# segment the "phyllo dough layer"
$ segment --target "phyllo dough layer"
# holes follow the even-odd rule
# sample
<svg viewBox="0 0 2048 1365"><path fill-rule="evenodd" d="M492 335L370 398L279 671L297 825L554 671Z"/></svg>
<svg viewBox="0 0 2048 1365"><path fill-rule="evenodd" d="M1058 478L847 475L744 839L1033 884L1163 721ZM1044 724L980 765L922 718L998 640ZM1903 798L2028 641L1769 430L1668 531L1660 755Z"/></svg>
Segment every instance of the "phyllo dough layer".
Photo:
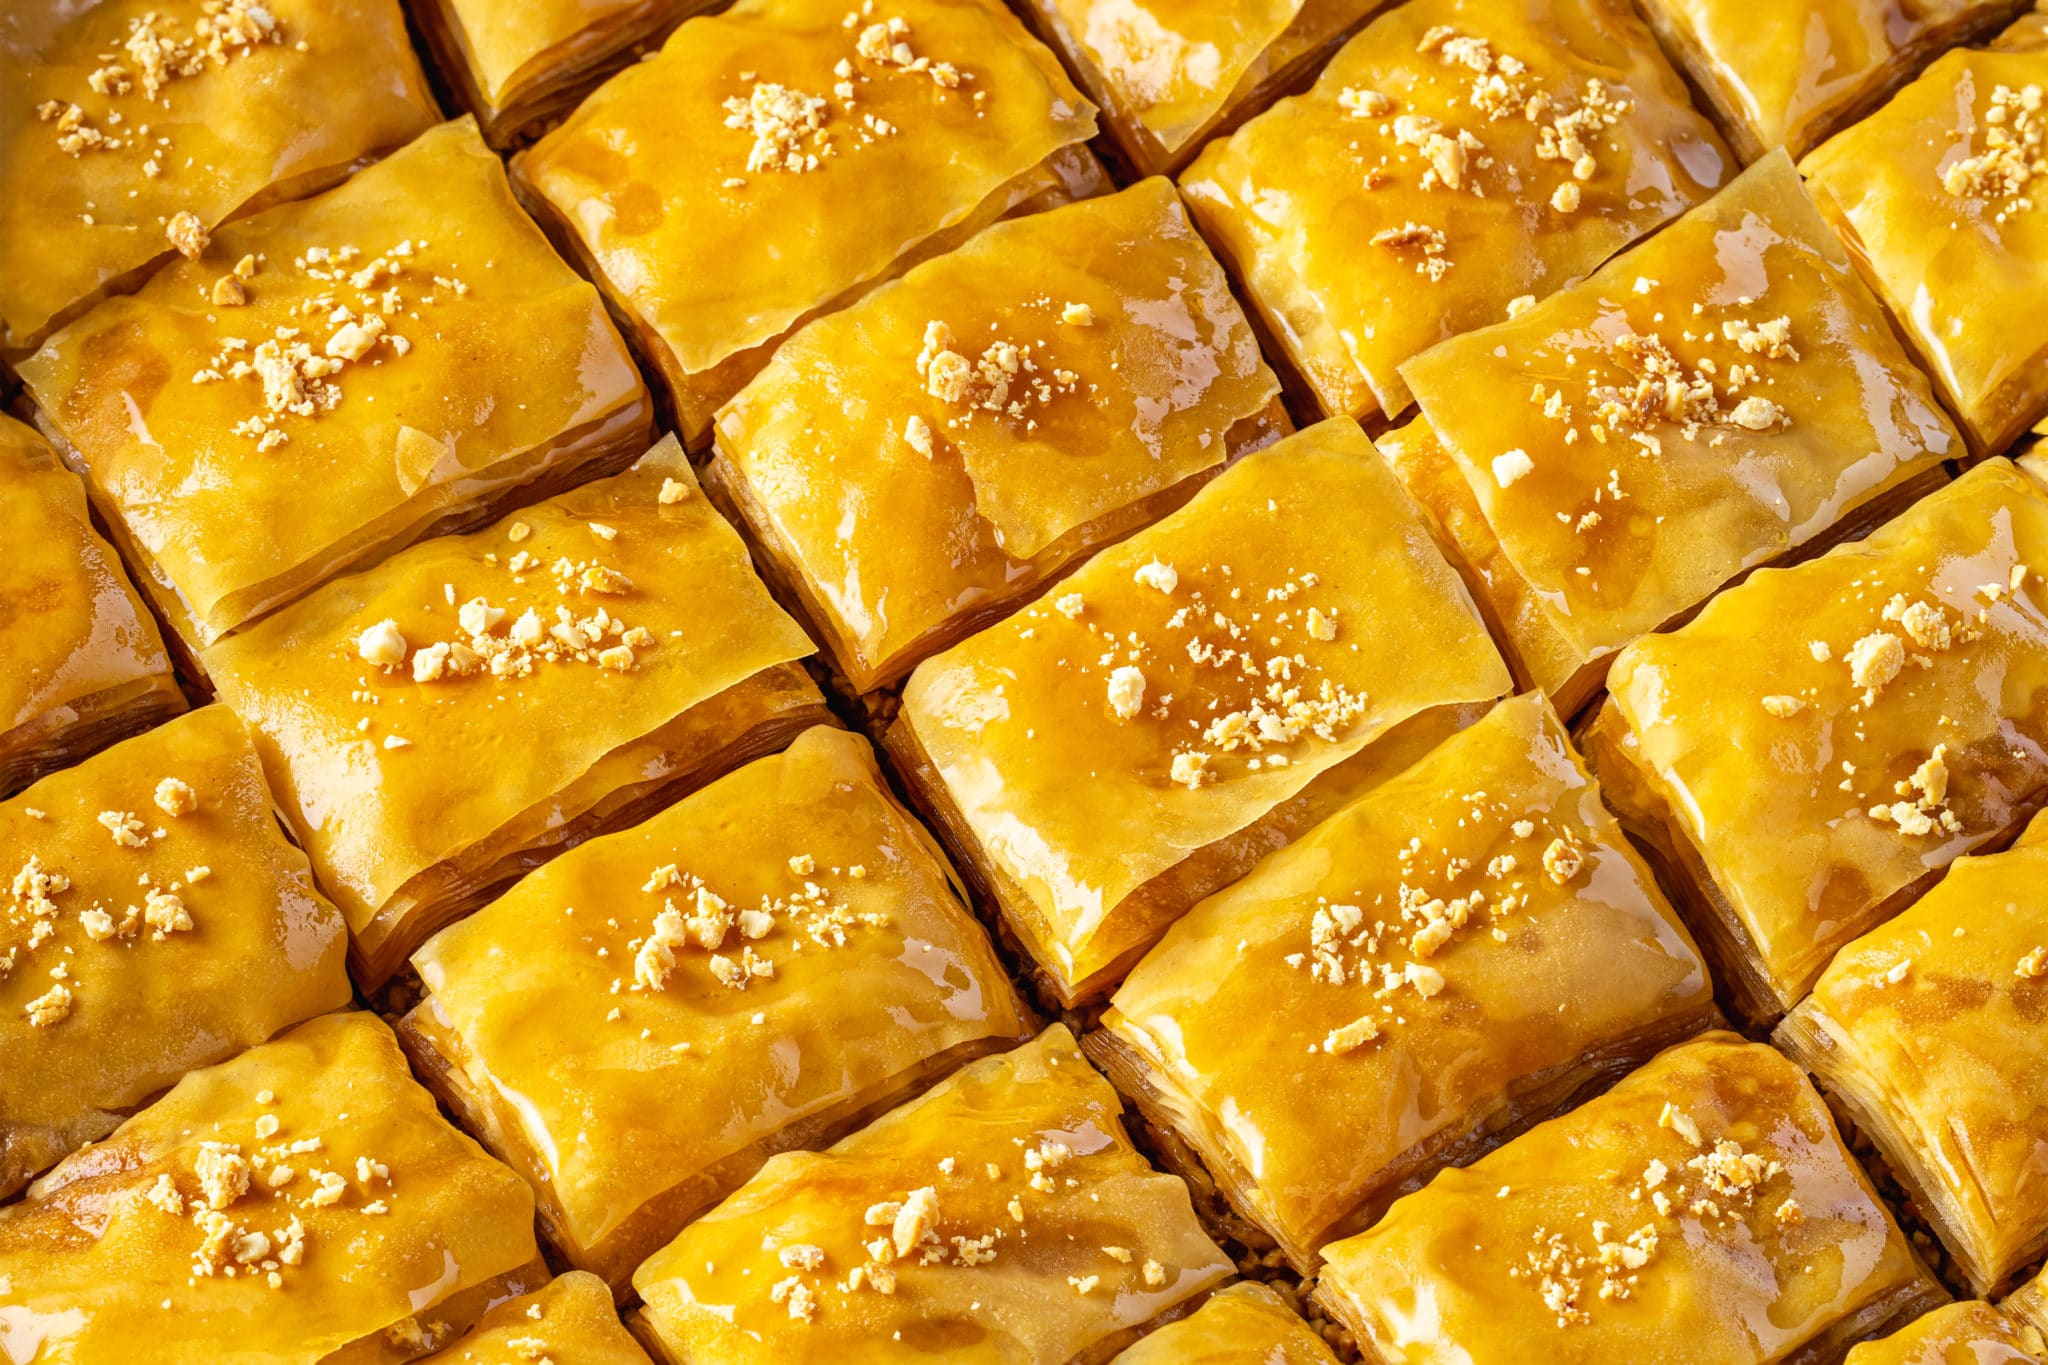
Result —
<svg viewBox="0 0 2048 1365"><path fill-rule="evenodd" d="M647 1356L618 1319L611 1292L600 1278L584 1272L571 1272L550 1281L540 1289L499 1303L480 1318L473 1329L454 1344L426 1359L421 1365L623 1365L649 1365Z"/></svg>
<svg viewBox="0 0 2048 1365"><path fill-rule="evenodd" d="M1195 1313L1159 1328L1114 1358L1113 1365L1336 1365L1336 1358L1318 1334L1272 1289L1261 1283L1239 1282L1211 1295Z"/></svg>
<svg viewBox="0 0 2048 1365"><path fill-rule="evenodd" d="M2038 1328L2018 1323L1981 1300L1949 1304L1928 1313L1887 1337L1853 1346L1845 1359L1845 1365L2034 1365L2048 1356L2048 1349Z"/></svg>

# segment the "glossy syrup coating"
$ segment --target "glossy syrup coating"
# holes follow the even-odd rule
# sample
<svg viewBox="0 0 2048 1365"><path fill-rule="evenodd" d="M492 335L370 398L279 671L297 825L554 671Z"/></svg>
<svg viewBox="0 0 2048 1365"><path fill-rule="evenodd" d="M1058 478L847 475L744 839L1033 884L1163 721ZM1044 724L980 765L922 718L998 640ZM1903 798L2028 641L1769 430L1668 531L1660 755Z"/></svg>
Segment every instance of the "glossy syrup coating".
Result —
<svg viewBox="0 0 2048 1365"><path fill-rule="evenodd" d="M1939 1307L1884 1339L1856 1345L1847 1355L1844 1365L2034 1365L2048 1354L2039 1329L2015 1322L1984 1301L1965 1301Z"/></svg>
<svg viewBox="0 0 2048 1365"><path fill-rule="evenodd" d="M1157 1329L1114 1358L1113 1365L1335 1365L1336 1358L1325 1343L1273 1289L1257 1282L1241 1281L1214 1293L1194 1314Z"/></svg>
<svg viewBox="0 0 2048 1365"><path fill-rule="evenodd" d="M507 1300L492 1307L462 1339L423 1361L421 1365L537 1365L542 1358L564 1365L648 1365L648 1357L618 1319L611 1292L600 1278L583 1272L571 1272L553 1279L536 1291Z"/></svg>
<svg viewBox="0 0 2048 1365"><path fill-rule="evenodd" d="M1183 1183L1150 1168L1123 1131L1117 1094L1088 1066L1065 1027L1056 1024L1023 1048L967 1066L919 1100L903 1105L825 1151L777 1155L744 1187L642 1265L634 1277L646 1326L674 1361L716 1360L728 1365L947 1360L963 1365L1069 1360L1119 1345L1134 1329L1222 1282L1232 1266L1196 1221Z"/></svg>
<svg viewBox="0 0 2048 1365"><path fill-rule="evenodd" d="M965 245L800 331L718 416L718 449L745 514L811 610L840 668L862 690L903 672L967 621L1031 590L1091 549L1164 511L1163 494L1185 499L1192 480L1283 431L1278 382L1260 357L1250 326L1168 182L1153 178L1126 191L992 226Z"/></svg>
<svg viewBox="0 0 2048 1365"><path fill-rule="evenodd" d="M1500 320L1518 296L1547 294L1712 193L1731 174L1732 160L1630 8L1619 0L1421 0L1377 17L1333 59L1310 92L1279 103L1226 140L1212 143L1181 178L1192 209L1328 415L1400 414L1410 404L1409 387L1397 367L1443 339Z"/></svg>

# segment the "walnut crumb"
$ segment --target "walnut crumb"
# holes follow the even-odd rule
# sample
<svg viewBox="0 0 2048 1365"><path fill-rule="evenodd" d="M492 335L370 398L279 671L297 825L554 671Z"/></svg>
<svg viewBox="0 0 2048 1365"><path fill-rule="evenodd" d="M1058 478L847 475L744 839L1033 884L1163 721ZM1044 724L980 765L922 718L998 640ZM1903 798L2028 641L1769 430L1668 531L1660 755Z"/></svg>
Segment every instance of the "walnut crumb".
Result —
<svg viewBox="0 0 2048 1365"><path fill-rule="evenodd" d="M210 241L210 235L202 220L188 210L179 210L166 224L165 235L171 246L187 259L196 260L203 254Z"/></svg>
<svg viewBox="0 0 2048 1365"><path fill-rule="evenodd" d="M684 502L690 497L690 485L672 478L664 478L658 497L658 503L662 506L672 506Z"/></svg>
<svg viewBox="0 0 2048 1365"><path fill-rule="evenodd" d="M1781 694L1775 694L1762 697L1762 706L1771 715L1778 718L1789 718L1798 714L1804 710L1806 703L1799 697Z"/></svg>
<svg viewBox="0 0 2048 1365"><path fill-rule="evenodd" d="M1061 316L1062 323L1069 326L1084 327L1092 326L1094 319L1094 314L1091 306L1085 303L1069 302L1064 306Z"/></svg>
<svg viewBox="0 0 2048 1365"><path fill-rule="evenodd" d="M153 799L158 808L174 818L188 814L197 809L197 798L191 786L176 777L165 777L155 788Z"/></svg>
<svg viewBox="0 0 2048 1365"><path fill-rule="evenodd" d="M1118 718L1128 720L1136 716L1142 706L1146 688L1146 679L1138 667L1125 665L1117 668L1110 675L1107 692L1110 707Z"/></svg>
<svg viewBox="0 0 2048 1365"><path fill-rule="evenodd" d="M1495 480L1499 487L1506 489L1535 470L1533 461L1524 450L1517 448L1492 458L1491 469Z"/></svg>

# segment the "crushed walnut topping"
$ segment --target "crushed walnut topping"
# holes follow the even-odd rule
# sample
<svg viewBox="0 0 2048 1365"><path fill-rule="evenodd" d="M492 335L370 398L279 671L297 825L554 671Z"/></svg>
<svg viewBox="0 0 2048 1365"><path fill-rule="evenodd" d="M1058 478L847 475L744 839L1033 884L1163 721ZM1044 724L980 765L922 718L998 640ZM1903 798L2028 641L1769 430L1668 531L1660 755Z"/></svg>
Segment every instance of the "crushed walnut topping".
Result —
<svg viewBox="0 0 2048 1365"><path fill-rule="evenodd" d="M753 139L746 164L748 172L771 170L796 173L817 169L820 157L831 155L831 145L825 126L829 107L826 99L773 82L754 82L745 96L725 100L725 127L745 132Z"/></svg>
<svg viewBox="0 0 2048 1365"><path fill-rule="evenodd" d="M2024 954L2017 962L2014 969L2014 975L2019 978L2029 980L2039 979L2044 975L2048 975L2048 948L2037 945Z"/></svg>
<svg viewBox="0 0 2048 1365"><path fill-rule="evenodd" d="M165 232L166 240L182 256L189 260L195 260L202 256L210 242L210 234L203 221L190 211L180 210L167 221Z"/></svg>
<svg viewBox="0 0 2048 1365"><path fill-rule="evenodd" d="M51 985L47 991L29 1002L25 1008L25 1015L31 1027L41 1028L52 1027L68 1018L73 1008L74 999L70 990L60 981Z"/></svg>
<svg viewBox="0 0 2048 1365"><path fill-rule="evenodd" d="M836 894L825 884L837 877L862 880L864 868L820 869L808 854L789 859L790 877L799 884L788 892L763 894L751 905L737 906L713 890L703 879L669 864L653 870L641 890L664 898L648 934L627 944L633 955L632 992L662 992L693 952L713 979L733 990L745 990L753 980L772 980L777 972L772 950L788 955L845 947L853 930L885 928L891 922L885 911L853 909L843 893Z"/></svg>
<svg viewBox="0 0 2048 1365"><path fill-rule="evenodd" d="M157 784L153 794L155 805L166 814L175 818L189 814L197 809L198 801L193 789L186 782L174 777L166 777Z"/></svg>
<svg viewBox="0 0 2048 1365"><path fill-rule="evenodd" d="M1033 347L994 339L973 359L955 348L956 338L945 322L929 321L915 366L929 396L961 412L948 419L947 426L970 423L977 412L1001 414L1021 420L1030 418L1033 409L1050 405L1056 397L1079 391L1079 376L1065 369L1042 366ZM928 452L906 433L915 448Z"/></svg>
<svg viewBox="0 0 2048 1365"><path fill-rule="evenodd" d="M2036 179L2048 178L2048 117L2044 117L2044 87L2032 84L2016 89L2001 83L1994 87L1983 120L1983 150L1952 160L1941 171L1941 187L1953 197L1983 200L1995 206L1994 220L2003 223L2012 213L2030 210L2035 204L2030 192Z"/></svg>
<svg viewBox="0 0 2048 1365"><path fill-rule="evenodd" d="M1397 227L1384 229L1374 234L1369 243L1395 251L1417 255L1415 270L1433 281L1441 280L1453 263L1445 256L1447 240L1441 229L1410 220Z"/></svg>

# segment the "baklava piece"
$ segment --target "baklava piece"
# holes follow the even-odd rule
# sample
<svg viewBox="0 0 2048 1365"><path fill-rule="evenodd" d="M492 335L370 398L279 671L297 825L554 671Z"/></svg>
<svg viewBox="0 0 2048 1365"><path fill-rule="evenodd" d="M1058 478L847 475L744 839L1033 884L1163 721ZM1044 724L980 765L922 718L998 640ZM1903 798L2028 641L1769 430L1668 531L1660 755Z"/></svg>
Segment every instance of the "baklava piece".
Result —
<svg viewBox="0 0 2048 1365"><path fill-rule="evenodd" d="M1038 985L1068 1007L1102 996L1177 917L1352 796L1402 768L1509 689L1511 681L1462 584L1357 424L1337 418L1241 459L1168 518L1097 556L1033 605L918 667L886 742L916 797L960 852L1037 968Z"/></svg>
<svg viewBox="0 0 2048 1365"><path fill-rule="evenodd" d="M1119 158L1139 176L1174 172L1213 136L1255 113L1277 95L1305 84L1342 41L1390 0L1075 0L1024 0L1022 8L1067 62L1098 106Z"/></svg>
<svg viewBox="0 0 2048 1365"><path fill-rule="evenodd" d="M251 724L273 784L323 886L349 920L352 967L365 990L379 986L428 937L564 847L634 819L829 718L822 697L798 661L813 647L755 578L740 539L704 498L676 441L667 437L628 471L558 496L475 533L426 540L372 570L344 577L208 651L204 660L224 699Z"/></svg>
<svg viewBox="0 0 2048 1365"><path fill-rule="evenodd" d="M1028 1037L1032 1029L983 931L954 894L943 855L889 795L865 739L822 727L631 829L592 841L529 876L503 898L435 937L413 957L428 994L400 1028L424 1075L497 1154L532 1179L548 1237L568 1260L624 1288L632 1269L779 1151L823 1146L963 1062Z"/></svg>
<svg viewBox="0 0 2048 1365"><path fill-rule="evenodd" d="M1105 1360L1161 1315L1183 1310L1232 1273L1231 1263L1200 1227L1182 1181L1151 1169L1124 1134L1116 1092L1086 1063L1067 1030L1057 1024L1019 1050L971 1064L918 1100L901 1106L824 1152L775 1155L746 1185L641 1266L632 1280L643 1301L640 1334L669 1365L714 1360L724 1365L783 1365L787 1362L969 1360L1059 1362Z"/></svg>
<svg viewBox="0 0 2048 1365"><path fill-rule="evenodd" d="M1469 1167L1443 1171L1424 1189L1397 1202L1377 1227L1329 1248L1316 1300L1354 1331L1368 1365L1511 1365L1533 1359L1565 1365L1667 1360L1752 1365L1835 1361L1848 1344L1917 1315L1945 1298L1842 1143L1827 1107L1796 1067L1767 1046L1714 1032L1665 1052L1598 1099L1537 1127Z"/></svg>
<svg viewBox="0 0 2048 1365"><path fill-rule="evenodd" d="M1337 1365L1337 1359L1323 1340L1275 1290L1262 1283L1240 1282L1212 1294L1195 1313L1159 1328L1114 1358L1112 1365Z"/></svg>
<svg viewBox="0 0 2048 1365"><path fill-rule="evenodd" d="M2048 494L2003 458L1981 465L1868 537L1792 569L1762 571L1718 599L1682 629L1645 638L1621 654L1610 678L1611 698L1589 727L1588 752L1609 800L1663 866L1667 884L1745 1017L1767 1022L1800 1000L1840 948L1913 902L1955 858L2008 837L2048 798Z"/></svg>
<svg viewBox="0 0 2048 1365"><path fill-rule="evenodd" d="M1306 1274L1323 1244L1366 1227L1400 1194L1625 1073L1666 1046L1718 1021L1705 964L1610 815L1547 703L1531 693L1512 700L1265 861L1251 876L1206 900L1173 926L1118 989L1088 1049L1155 1125L1198 1155L1217 1188Z"/></svg>
<svg viewBox="0 0 2048 1365"><path fill-rule="evenodd" d="M256 752L240 721L223 706L186 715L34 785L0 809L0 1198L16 1192L37 1172L114 1129L125 1115L196 1067L217 1063L295 1023L348 1003L344 925L337 910L316 892L305 856L284 839Z"/></svg>
<svg viewBox="0 0 2048 1365"><path fill-rule="evenodd" d="M106 292L131 288L173 252L191 258L228 218L319 190L413 138L439 118L394 0L12 0L0 16L0 244L0 358L17 359Z"/></svg>
<svg viewBox="0 0 2048 1365"><path fill-rule="evenodd" d="M114 552L92 525L83 488L34 429L0 414L0 590L0 796L11 794L43 775L182 712L185 706L158 630Z"/></svg>
<svg viewBox="0 0 2048 1365"><path fill-rule="evenodd" d="M347 568L373 560L425 534L481 521L495 501L538 493L622 464L651 440L652 402L594 287L571 272L512 198L502 166L467 119L442 125L323 196L274 208L218 230L204 250L159 272L138 294L109 299L52 338L20 368L53 444L82 475L113 536L191 653Z"/></svg>
<svg viewBox="0 0 2048 1365"><path fill-rule="evenodd" d="M1901 914L1842 948L1803 1002L1778 1027L1774 1039L1842 1102L1859 1128L1875 1142L1977 1294L1990 1294L2048 1246L2048 1023L2048 815L2009 851L1956 861L1936 888Z"/></svg>
<svg viewBox="0 0 2048 1365"><path fill-rule="evenodd" d="M1527 301L1584 275L1617 250L1709 196L1733 171L1730 156L1625 0L1415 0L1375 20L1337 54L1310 92L1283 101L1198 157L1181 180L1194 217L1240 280L1281 353L1327 415L1399 415L1412 399L1398 366L1445 338L1497 321Z"/></svg>
<svg viewBox="0 0 2048 1365"><path fill-rule="evenodd" d="M2048 9L2019 21L1986 50L1951 50L1882 109L1826 143L1801 164L1809 187L1926 365L1976 452L1997 454L2048 413L2048 253Z"/></svg>
<svg viewBox="0 0 2048 1365"><path fill-rule="evenodd" d="M1277 384L1224 277L1165 179L1152 179L1124 192L990 227L966 245L799 332L719 415L708 484L737 508L789 599L799 603L843 678L859 693L898 679L924 656L957 641L1039 589L1075 560L1180 505L1225 462L1288 431Z"/></svg>
<svg viewBox="0 0 2048 1365"><path fill-rule="evenodd" d="M1639 0L1668 52L1701 92L1736 152L1748 163L1781 146L1796 158L1863 116L1944 49L1995 29L2027 7L2028 0L1770 0Z"/></svg>
<svg viewBox="0 0 2048 1365"><path fill-rule="evenodd" d="M1783 154L1774 154L1659 234L1513 319L1447 342L1405 366L1435 450L1416 443L1417 497L1455 509L1464 499L1441 492L1453 476L1426 467L1450 458L1483 522L1478 548L1497 547L1503 564L1482 557L1476 587L1527 674L1551 687L1561 713L1570 714L1597 690L1615 650L1683 616L1751 566L1818 548L1875 523L1946 477L1941 464L1965 448Z"/></svg>
<svg viewBox="0 0 2048 1365"><path fill-rule="evenodd" d="M446 1345L494 1305L547 1281L532 1235L532 1199L525 1183L447 1123L411 1076L391 1030L366 1011L319 1017L222 1065L196 1071L98 1145L73 1155L31 1186L24 1200L0 1209L0 1284L7 1284L8 1350L26 1340L29 1360L193 1362L238 1359L399 1363Z"/></svg>
<svg viewBox="0 0 2048 1365"><path fill-rule="evenodd" d="M1845 1365L2036 1365L2048 1355L2040 1329L2019 1323L1985 1302L1965 1301L1938 1307L1892 1335L1852 1347L1845 1359Z"/></svg>
<svg viewBox="0 0 2048 1365"><path fill-rule="evenodd" d="M1095 131L1094 113L1046 50L995 0L902 0L856 8L847 0L742 0L723 15L685 21L655 56L611 78L559 127L513 162L513 175L529 205L600 286L665 384L678 432L693 451L709 442L714 412L762 367L778 343L806 321L847 303L879 281L953 247L995 219L1099 192L1108 182L1085 144Z"/></svg>
<svg viewBox="0 0 2048 1365"><path fill-rule="evenodd" d="M493 1306L467 1335L420 1365L649 1365L648 1358L617 1317L612 1294L600 1278L583 1272L571 1272L548 1282L543 1288Z"/></svg>

